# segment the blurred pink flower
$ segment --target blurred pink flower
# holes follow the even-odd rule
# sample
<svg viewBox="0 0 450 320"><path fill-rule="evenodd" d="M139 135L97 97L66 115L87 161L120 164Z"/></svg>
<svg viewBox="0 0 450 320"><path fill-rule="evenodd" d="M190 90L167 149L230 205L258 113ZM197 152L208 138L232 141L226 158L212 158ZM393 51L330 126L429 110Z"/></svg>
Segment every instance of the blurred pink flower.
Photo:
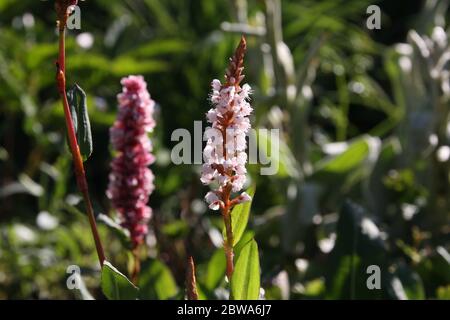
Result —
<svg viewBox="0 0 450 320"><path fill-rule="evenodd" d="M110 131L110 137L112 145L117 153L111 164L112 170L110 174L107 195L113 206L117 211L121 219L122 226L129 230L134 248L142 243L148 231L148 222L153 212L147 204L150 195L154 189L154 176L148 166L154 162L154 157L151 153L152 149L152 144L147 134L152 131L155 125L153 114L155 104L147 90L147 85L142 76L130 76L120 80L124 90L118 96L119 105L117 119Z"/></svg>

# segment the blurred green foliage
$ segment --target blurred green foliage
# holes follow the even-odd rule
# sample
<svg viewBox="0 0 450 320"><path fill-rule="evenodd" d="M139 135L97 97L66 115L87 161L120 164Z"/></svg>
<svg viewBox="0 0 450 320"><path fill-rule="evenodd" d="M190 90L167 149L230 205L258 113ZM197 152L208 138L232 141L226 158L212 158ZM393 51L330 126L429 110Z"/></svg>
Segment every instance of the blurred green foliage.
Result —
<svg viewBox="0 0 450 320"><path fill-rule="evenodd" d="M450 299L450 216L449 157L444 155L450 143L448 125L449 104L444 80L447 66L440 71L443 79L431 76L441 57L450 52L449 44L435 45L429 57L424 57L420 41L430 45L435 26L446 27L448 1L375 1L382 9L382 29L366 29L366 9L374 1L358 0L233 0L134 0L116 1L99 0L80 2L82 29L70 31L67 38L67 84L79 83L87 94L95 150L85 166L95 210L99 215L100 231L109 260L126 275L130 267L126 232L119 227L105 195L110 157L108 129L114 121L121 76L143 73L157 107L157 128L153 137L157 161L152 167L156 177L156 189L149 202L154 211L146 253L149 258L143 262L138 294L141 299L183 299L187 255L195 256L200 299L226 298L225 264L221 241L221 217L207 209L202 199L207 190L199 181L199 166L171 164L171 132L178 127L194 131L193 121L204 121L210 81L221 76L242 32L247 33L249 49L245 65L246 80L253 86L254 127L281 129L280 154L274 160L280 168L276 176L260 176L258 165L250 165L251 182L257 189L248 223L250 231L242 232L240 243L248 243L254 235L259 246L262 295L267 299L352 299L356 298L417 299L431 298ZM53 1L0 1L0 299L13 298L105 298L100 290L100 273L89 228L77 191L65 138L63 114L54 81L57 46ZM67 266L79 265L86 290L67 290ZM367 290L367 266L375 264L381 268L381 290ZM127 284L106 274L101 285ZM258 138L270 148L272 138L260 132Z"/></svg>

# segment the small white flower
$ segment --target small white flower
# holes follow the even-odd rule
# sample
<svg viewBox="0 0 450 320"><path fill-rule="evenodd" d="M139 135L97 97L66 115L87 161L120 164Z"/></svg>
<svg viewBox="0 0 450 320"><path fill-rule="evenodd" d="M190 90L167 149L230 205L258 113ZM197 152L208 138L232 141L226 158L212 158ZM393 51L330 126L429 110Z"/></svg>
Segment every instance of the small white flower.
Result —
<svg viewBox="0 0 450 320"><path fill-rule="evenodd" d="M216 171L210 165L206 164L204 164L202 168L201 182L206 185L210 183L214 180L214 175Z"/></svg>
<svg viewBox="0 0 450 320"><path fill-rule="evenodd" d="M244 175L235 175L232 184L232 191L234 192L238 192L242 189L244 184L245 184L246 180L246 176Z"/></svg>
<svg viewBox="0 0 450 320"><path fill-rule="evenodd" d="M216 121L217 121L217 113L214 109L210 109L207 114L207 118L208 122L212 123Z"/></svg>
<svg viewBox="0 0 450 320"><path fill-rule="evenodd" d="M206 194L205 199L207 202L208 203L212 203L220 199L218 198L217 194L211 191Z"/></svg>
<svg viewBox="0 0 450 320"><path fill-rule="evenodd" d="M220 207L221 202L216 193L212 192L208 192L205 197L206 202L209 203L209 208L213 210L218 210Z"/></svg>
<svg viewBox="0 0 450 320"><path fill-rule="evenodd" d="M221 84L220 80L216 79L214 79L211 84L212 87L214 91L220 91L221 85Z"/></svg>
<svg viewBox="0 0 450 320"><path fill-rule="evenodd" d="M249 195L245 192L244 192L237 198L238 200L237 204L238 203L244 203L252 200L251 196Z"/></svg>
<svg viewBox="0 0 450 320"><path fill-rule="evenodd" d="M244 98L244 99L248 99L250 94L252 93L252 91L250 85L246 84L245 83L242 87L240 94L240 96Z"/></svg>

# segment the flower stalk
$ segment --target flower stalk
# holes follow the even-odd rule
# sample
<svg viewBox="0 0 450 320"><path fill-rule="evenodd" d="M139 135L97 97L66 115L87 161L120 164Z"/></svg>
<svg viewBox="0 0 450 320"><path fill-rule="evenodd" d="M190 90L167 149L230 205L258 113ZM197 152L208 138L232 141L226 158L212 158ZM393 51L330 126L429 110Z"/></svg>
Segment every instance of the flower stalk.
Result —
<svg viewBox="0 0 450 320"><path fill-rule="evenodd" d="M224 248L226 259L226 275L230 281L234 270L234 260L233 237L232 222L231 215L231 211L229 207L225 207L220 211L222 211L222 215L224 222L226 233L226 238L224 244Z"/></svg>
<svg viewBox="0 0 450 320"><path fill-rule="evenodd" d="M56 0L55 7L58 19L57 23L59 34L59 50L58 61L56 62L57 72L56 78L59 94L63 103L64 113L67 130L69 146L73 159L76 178L78 188L83 197L90 225L94 240L99 261L102 267L105 260L105 255L96 224L94 213L90 199L83 161L77 140L66 92L65 61L65 33L67 20L69 13L70 7L77 4L77 1L71 0Z"/></svg>
<svg viewBox="0 0 450 320"><path fill-rule="evenodd" d="M240 43L231 59L225 75L225 84L216 79L212 83L213 92L211 96L211 101L214 107L208 111L207 118L211 125L204 133L208 139L204 152L205 165L203 165L201 181L206 185L217 183L219 188L207 193L205 199L212 210L220 210L225 225L226 235L224 242L224 248L227 264L226 272L227 278L231 280L234 268L234 245L231 213L233 207L237 204L252 200L246 192L234 196L232 195L241 191L246 181L246 169L247 155L245 151L247 146L246 135L251 126L249 116L253 110L248 101L251 89L248 84L241 85L243 78L243 62L247 47L245 38L242 36Z"/></svg>

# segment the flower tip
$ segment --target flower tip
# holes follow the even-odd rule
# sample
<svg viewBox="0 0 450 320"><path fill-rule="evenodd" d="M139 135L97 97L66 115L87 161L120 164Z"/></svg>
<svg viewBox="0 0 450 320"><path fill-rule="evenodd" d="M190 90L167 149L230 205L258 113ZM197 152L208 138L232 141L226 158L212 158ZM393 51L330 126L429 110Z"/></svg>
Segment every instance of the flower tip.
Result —
<svg viewBox="0 0 450 320"><path fill-rule="evenodd" d="M214 79L211 83L211 87L212 87L214 91L219 91L221 87L221 81L217 79Z"/></svg>
<svg viewBox="0 0 450 320"><path fill-rule="evenodd" d="M144 90L147 88L147 84L143 76L141 75L131 75L121 79L121 83L127 90L132 91L139 91Z"/></svg>
<svg viewBox="0 0 450 320"><path fill-rule="evenodd" d="M244 36L242 33L240 42L239 47L241 47L245 50L246 50L247 44L247 40L246 42L245 34Z"/></svg>
<svg viewBox="0 0 450 320"><path fill-rule="evenodd" d="M242 74L243 68L244 70L243 63L244 57L247 50L247 45L246 40L244 36L242 36L238 46L237 47L234 54L230 59L229 65L226 71L225 77L227 81L228 86L232 85L234 86L238 86L245 76Z"/></svg>

